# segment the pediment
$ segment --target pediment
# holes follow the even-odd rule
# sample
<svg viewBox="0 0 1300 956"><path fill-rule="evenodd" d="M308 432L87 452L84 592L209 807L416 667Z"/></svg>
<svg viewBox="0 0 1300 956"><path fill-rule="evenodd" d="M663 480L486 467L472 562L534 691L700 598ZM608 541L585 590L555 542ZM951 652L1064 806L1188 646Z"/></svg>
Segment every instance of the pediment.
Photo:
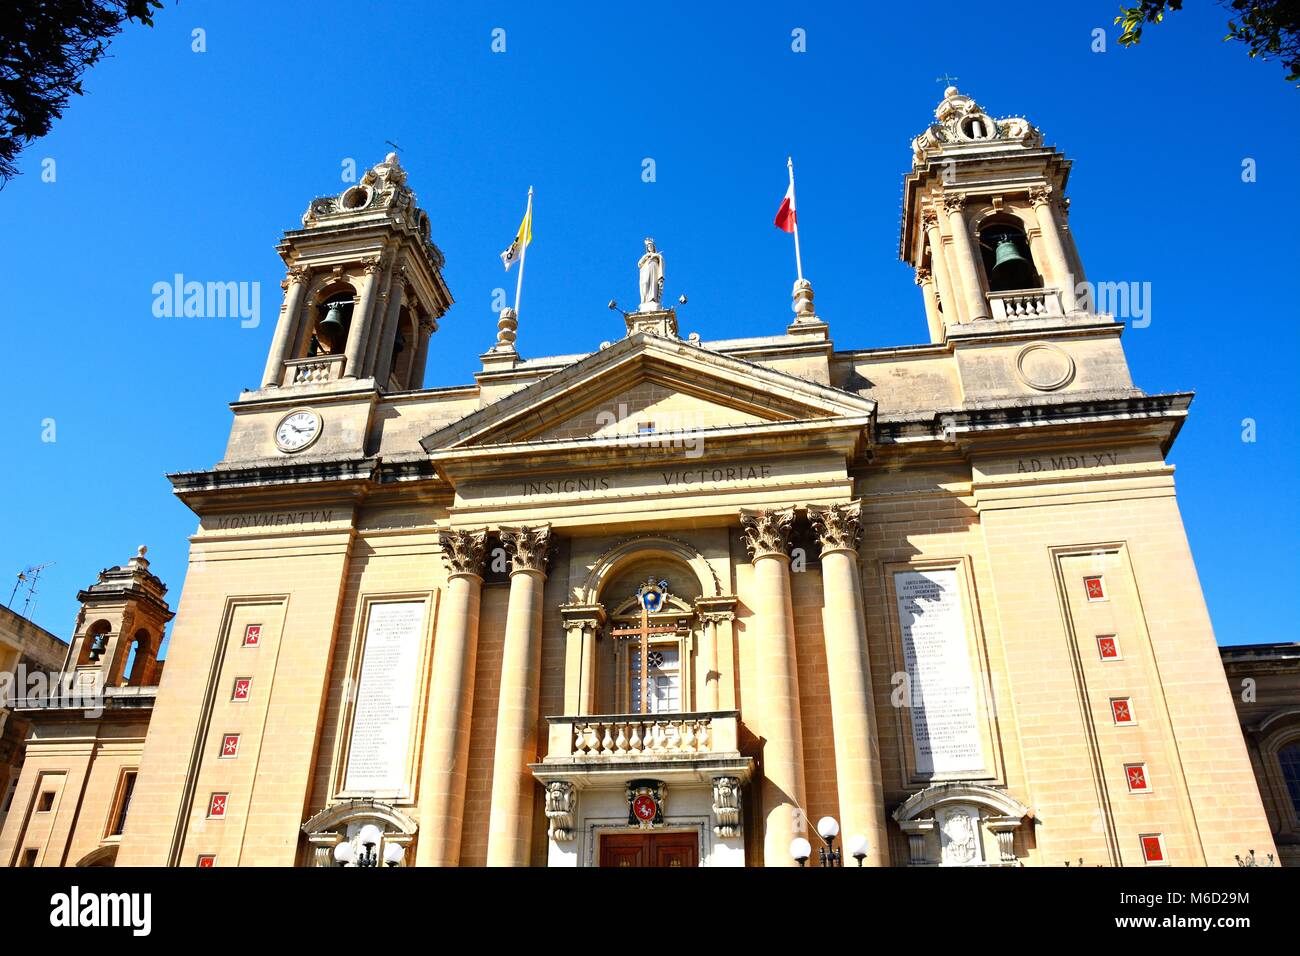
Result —
<svg viewBox="0 0 1300 956"><path fill-rule="evenodd" d="M599 442L619 435L634 434L643 423L653 422L658 433L682 430L757 428L785 423L868 418L874 414L874 401L685 342L638 332L426 436L420 443L429 452L543 442Z"/></svg>

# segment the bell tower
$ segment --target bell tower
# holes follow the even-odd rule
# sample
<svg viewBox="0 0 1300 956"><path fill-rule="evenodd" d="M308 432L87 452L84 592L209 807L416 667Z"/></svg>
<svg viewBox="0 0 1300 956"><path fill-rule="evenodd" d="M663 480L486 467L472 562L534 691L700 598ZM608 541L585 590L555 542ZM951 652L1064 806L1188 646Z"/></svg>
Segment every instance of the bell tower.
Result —
<svg viewBox="0 0 1300 956"><path fill-rule="evenodd" d="M914 268L923 293L931 341L942 342L953 336L1005 331L1008 323L1050 326L1097 323L1099 317L1088 313L1088 298L1078 293L1086 279L1068 224L1066 189L1071 164L1057 149L1043 145L1040 131L1021 116L993 120L972 98L949 86L935 113L936 122L914 140L912 170L905 179L900 257Z"/></svg>
<svg viewBox="0 0 1300 956"><path fill-rule="evenodd" d="M101 687L150 686L158 684L162 665L157 659L166 624L175 616L166 600L167 587L149 568L145 547L141 545L136 555L123 564L100 571L97 582L77 594L81 607L65 666L65 673L75 672L79 681L92 673Z"/></svg>
<svg viewBox="0 0 1300 956"><path fill-rule="evenodd" d="M366 381L382 392L422 388L430 338L440 318L454 301L441 275L445 257L431 239L428 215L419 207L395 152L340 194L314 199L303 217L303 228L287 232L277 248L289 271L282 284L285 294L261 385L263 390L346 382L352 387Z"/></svg>

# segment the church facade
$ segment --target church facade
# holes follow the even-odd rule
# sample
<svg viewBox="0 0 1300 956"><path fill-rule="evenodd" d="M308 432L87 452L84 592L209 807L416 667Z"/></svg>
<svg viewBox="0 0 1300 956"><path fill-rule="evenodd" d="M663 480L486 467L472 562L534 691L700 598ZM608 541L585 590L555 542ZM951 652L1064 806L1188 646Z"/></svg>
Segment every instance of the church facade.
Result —
<svg viewBox="0 0 1300 956"><path fill-rule="evenodd" d="M472 384L424 387L433 338L452 301L430 226L393 154L340 195L316 199L278 247L287 267L284 301L260 388L239 395L227 448L211 469L169 476L198 521L162 680L152 654L170 611L140 557L118 569L78 622L67 666L98 678L117 701L103 717L147 716L137 742L102 777L133 773L130 812L110 848L117 865L226 866L391 862L435 866L776 866L821 863L823 816L838 822L833 848L870 866L1219 865L1274 847L1179 513L1168 454L1192 402L1189 394L1148 394L1133 384L1115 317L1095 312L1068 218L1069 161L1024 119L995 119L952 87L913 148L899 247L921 290L929 342L897 348L843 348L852 331L818 317L810 282L796 283L789 326L723 342L682 336L663 292L663 255L647 240L652 272L617 338L587 354L526 358L515 348L517 318L509 308ZM41 713L0 843L0 862L13 866L36 843L40 859L75 863L110 846L101 831L122 791L105 783L67 825L31 830L44 779L61 768L73 724ZM144 622L136 689L123 673L131 616Z"/></svg>

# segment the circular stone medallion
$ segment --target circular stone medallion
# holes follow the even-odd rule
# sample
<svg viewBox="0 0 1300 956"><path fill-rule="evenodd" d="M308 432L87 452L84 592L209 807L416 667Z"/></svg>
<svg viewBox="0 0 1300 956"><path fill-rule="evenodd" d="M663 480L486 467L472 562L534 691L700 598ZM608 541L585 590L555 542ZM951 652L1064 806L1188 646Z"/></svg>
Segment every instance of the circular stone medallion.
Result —
<svg viewBox="0 0 1300 956"><path fill-rule="evenodd" d="M1022 349L1017 356L1016 367L1018 376L1025 385L1038 390L1051 391L1064 387L1073 379L1075 372L1075 362L1065 351L1054 345L1046 343L1033 343Z"/></svg>

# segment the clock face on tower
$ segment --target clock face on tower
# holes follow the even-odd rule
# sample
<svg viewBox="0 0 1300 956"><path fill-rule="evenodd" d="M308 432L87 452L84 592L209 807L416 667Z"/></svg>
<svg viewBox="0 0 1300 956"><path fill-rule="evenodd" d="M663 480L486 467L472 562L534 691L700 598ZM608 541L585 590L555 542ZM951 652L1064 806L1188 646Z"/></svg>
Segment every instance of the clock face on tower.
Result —
<svg viewBox="0 0 1300 956"><path fill-rule="evenodd" d="M320 435L322 422L318 413L308 409L295 409L281 419L275 430L275 439L277 447L283 452L292 453L300 451L311 445Z"/></svg>

